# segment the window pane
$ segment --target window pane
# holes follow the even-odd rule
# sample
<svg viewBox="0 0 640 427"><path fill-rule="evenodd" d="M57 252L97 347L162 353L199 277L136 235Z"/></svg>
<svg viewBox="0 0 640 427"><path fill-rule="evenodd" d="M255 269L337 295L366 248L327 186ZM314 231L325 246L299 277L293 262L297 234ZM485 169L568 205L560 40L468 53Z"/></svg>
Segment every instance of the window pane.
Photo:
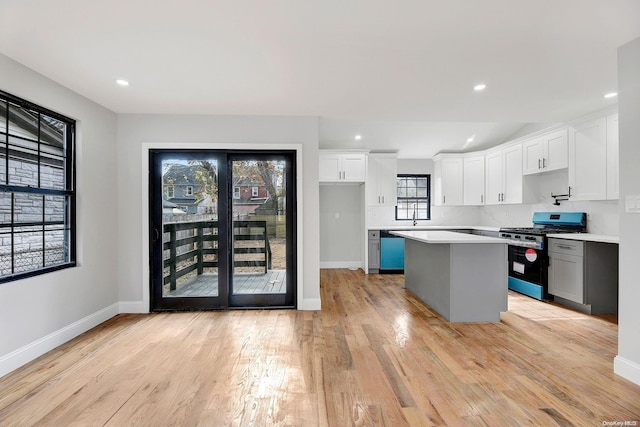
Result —
<svg viewBox="0 0 640 427"><path fill-rule="evenodd" d="M43 216L43 197L40 195L24 193L14 193L14 217L13 219L14 223L25 223L42 222Z"/></svg>
<svg viewBox="0 0 640 427"><path fill-rule="evenodd" d="M64 190L65 188L65 183L64 168L62 162L58 165L41 164L40 173L40 187L53 189Z"/></svg>
<svg viewBox="0 0 640 427"><path fill-rule="evenodd" d="M11 210L11 193L7 192L0 192L0 224L3 226L8 226L12 223Z"/></svg>
<svg viewBox="0 0 640 427"><path fill-rule="evenodd" d="M38 114L15 105L9 104L8 114L9 112L9 134L15 136L25 139L29 139L33 141L37 141L38 129Z"/></svg>
<svg viewBox="0 0 640 427"><path fill-rule="evenodd" d="M426 188L428 186L428 182L427 178L418 178L417 181L417 186L420 187Z"/></svg>
<svg viewBox="0 0 640 427"><path fill-rule="evenodd" d="M48 225L45 229L45 253L44 258L45 266L49 266L61 264L67 261L65 254L66 254L65 247L68 240L66 237L66 232L63 226L58 226Z"/></svg>
<svg viewBox="0 0 640 427"><path fill-rule="evenodd" d="M8 275L12 273L11 234L10 235L11 229L3 227L0 230L0 275Z"/></svg>
<svg viewBox="0 0 640 427"><path fill-rule="evenodd" d="M54 222L63 224L65 219L65 196L45 196L45 222L49 223Z"/></svg>
<svg viewBox="0 0 640 427"><path fill-rule="evenodd" d="M62 121L49 117L45 115L41 115L40 141L45 144L59 150L61 154L65 145L65 137L66 126Z"/></svg>
<svg viewBox="0 0 640 427"><path fill-rule="evenodd" d="M10 151L9 168L9 184L12 185L38 187L37 149L37 144L35 145L36 151L26 147L25 145L15 145L11 143L16 141L16 139L10 136L10 143L9 147ZM16 153L21 156L17 158Z"/></svg>
<svg viewBox="0 0 640 427"><path fill-rule="evenodd" d="M2 137L6 133L6 129L7 109L7 104L4 100L0 100L0 134ZM2 139L4 142L4 137Z"/></svg>
<svg viewBox="0 0 640 427"><path fill-rule="evenodd" d="M27 226L23 227L14 227L14 272L16 273L34 270L43 267L43 235L42 230L34 226Z"/></svg>

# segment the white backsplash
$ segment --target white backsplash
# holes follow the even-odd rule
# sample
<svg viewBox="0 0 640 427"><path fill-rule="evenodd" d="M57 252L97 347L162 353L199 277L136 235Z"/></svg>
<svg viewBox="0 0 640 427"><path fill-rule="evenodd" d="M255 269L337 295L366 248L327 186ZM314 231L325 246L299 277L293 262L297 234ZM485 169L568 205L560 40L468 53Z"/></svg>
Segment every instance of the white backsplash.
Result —
<svg viewBox="0 0 640 427"><path fill-rule="evenodd" d="M561 202L561 206L556 206L551 203L512 205L486 206L482 208L480 221L481 225L503 227L531 226L533 212L587 212L587 232L595 234L619 236L619 223L618 200L615 201L591 201Z"/></svg>
<svg viewBox="0 0 640 427"><path fill-rule="evenodd" d="M467 226L478 225L480 221L480 207L468 206L457 206L451 207L431 206L431 220L427 220L417 221L417 225L421 225L425 226L432 225L456 225ZM395 220L395 207L370 207L367 209L368 219L368 228L386 228L390 226L408 226L412 225L412 220L403 220L399 221Z"/></svg>
<svg viewBox="0 0 640 427"><path fill-rule="evenodd" d="M515 205L485 206L480 213L480 225L504 227L532 226L533 212L587 212L587 231L594 234L619 235L619 200L603 201L560 201L560 205L555 205L551 194L568 194L567 171L561 171L525 177L525 187L530 194L528 198L536 201L531 203Z"/></svg>

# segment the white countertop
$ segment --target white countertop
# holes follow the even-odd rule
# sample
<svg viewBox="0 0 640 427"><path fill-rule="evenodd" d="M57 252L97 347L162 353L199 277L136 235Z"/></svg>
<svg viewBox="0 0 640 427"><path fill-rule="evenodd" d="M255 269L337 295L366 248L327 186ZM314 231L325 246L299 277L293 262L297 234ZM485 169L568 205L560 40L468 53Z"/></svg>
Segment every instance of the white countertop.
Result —
<svg viewBox="0 0 640 427"><path fill-rule="evenodd" d="M384 226L371 226L367 229L372 230L403 230L401 231L410 230L470 230L493 231L499 231L501 227L481 226L466 226L444 225L418 225L414 226L410 225L386 225Z"/></svg>
<svg viewBox="0 0 640 427"><path fill-rule="evenodd" d="M565 234L562 233L558 234L547 234L547 238L554 238L570 240L585 241L607 243L612 243L619 244L619 237L617 236L586 233L567 233Z"/></svg>
<svg viewBox="0 0 640 427"><path fill-rule="evenodd" d="M467 243L494 243L507 244L507 240L505 239L455 232L440 230L414 230L410 231L390 231L391 234L425 243L436 244Z"/></svg>

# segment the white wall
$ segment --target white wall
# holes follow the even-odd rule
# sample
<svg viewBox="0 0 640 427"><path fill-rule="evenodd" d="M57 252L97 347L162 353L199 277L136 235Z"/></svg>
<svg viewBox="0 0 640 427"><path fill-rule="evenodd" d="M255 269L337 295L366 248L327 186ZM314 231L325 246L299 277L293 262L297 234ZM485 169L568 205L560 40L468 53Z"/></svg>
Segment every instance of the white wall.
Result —
<svg viewBox="0 0 640 427"><path fill-rule="evenodd" d="M116 115L100 106L19 64L0 54L0 89L77 120L77 237L79 266L31 278L0 284L0 376L6 373L111 317L118 312L118 300L116 244L117 216L118 209L116 193Z"/></svg>
<svg viewBox="0 0 640 427"><path fill-rule="evenodd" d="M303 213L297 213L303 217L303 228L298 230L298 236L303 238L302 269L304 275L302 295L298 295L298 309L320 309L319 279L318 148L317 118L161 115L119 115L118 120L117 145L118 161L118 204L124 208L118 212L120 227L118 231L119 261L118 283L122 311L135 312L148 312L148 282L144 278L149 268L142 255L147 251L146 245L145 208L146 194L142 195L143 169L143 143L171 143L177 148L198 144L224 146L232 149L239 144L259 145L266 148L270 145L303 145L303 163L298 165L303 175Z"/></svg>
<svg viewBox="0 0 640 427"><path fill-rule="evenodd" d="M361 242L363 238L362 221L362 196L360 192L364 192L364 185L360 184L347 185L341 184L320 185L320 268L347 268L351 267L360 268L362 256L361 251Z"/></svg>
<svg viewBox="0 0 640 427"><path fill-rule="evenodd" d="M637 265L640 252L640 213L625 213L625 197L631 195L640 195L640 169L638 165L640 158L640 145L638 139L640 132L640 66L640 38L621 47L618 52L619 127L620 149L620 191L621 203L620 210L619 311L618 315L619 329L618 352L614 365L615 372L640 385L640 312L637 308L640 304L640 282Z"/></svg>

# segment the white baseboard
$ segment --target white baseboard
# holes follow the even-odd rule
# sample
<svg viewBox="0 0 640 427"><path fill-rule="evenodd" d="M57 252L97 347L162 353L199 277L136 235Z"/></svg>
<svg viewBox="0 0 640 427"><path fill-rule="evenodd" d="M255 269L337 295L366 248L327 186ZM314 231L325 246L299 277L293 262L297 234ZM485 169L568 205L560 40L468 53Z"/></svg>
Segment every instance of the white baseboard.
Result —
<svg viewBox="0 0 640 427"><path fill-rule="evenodd" d="M0 358L0 377L5 375L74 338L83 333L113 317L119 313L119 304L117 303L89 315L18 349Z"/></svg>
<svg viewBox="0 0 640 427"><path fill-rule="evenodd" d="M301 299L299 302L297 309L299 310L308 311L321 310L321 300L322 299L319 298L315 299Z"/></svg>
<svg viewBox="0 0 640 427"><path fill-rule="evenodd" d="M323 269L339 269L354 268L358 269L362 268L360 262L358 261L348 261L344 262L320 262L320 268Z"/></svg>
<svg viewBox="0 0 640 427"><path fill-rule="evenodd" d="M640 364L627 359L622 357L618 355L614 359L614 373L621 376L626 379L640 386Z"/></svg>
<svg viewBox="0 0 640 427"><path fill-rule="evenodd" d="M119 301L119 313L148 313L150 312L148 304L143 301Z"/></svg>

